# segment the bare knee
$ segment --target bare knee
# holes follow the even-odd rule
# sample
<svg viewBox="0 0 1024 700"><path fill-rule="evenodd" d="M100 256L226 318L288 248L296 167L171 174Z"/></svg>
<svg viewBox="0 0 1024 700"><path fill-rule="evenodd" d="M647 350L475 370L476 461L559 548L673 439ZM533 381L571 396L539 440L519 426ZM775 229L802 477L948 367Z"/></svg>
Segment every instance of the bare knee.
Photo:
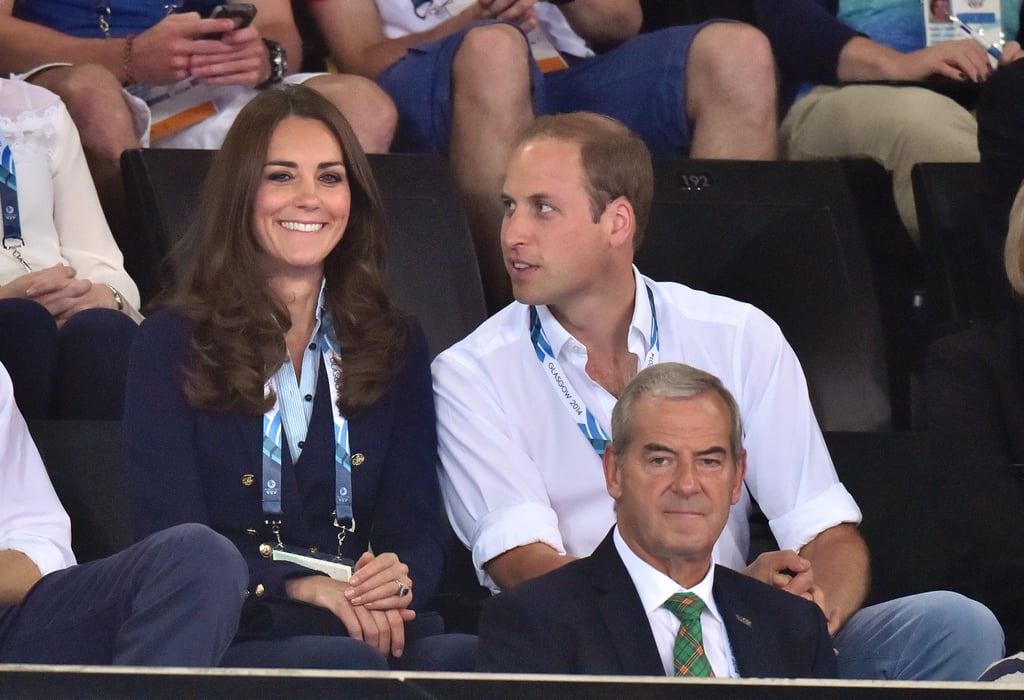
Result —
<svg viewBox="0 0 1024 700"><path fill-rule="evenodd" d="M333 103L346 118L352 127L364 151L370 153L386 153L389 149L397 127L398 119L397 109L388 95L373 81L363 77L349 74L317 76L304 83L321 94Z"/></svg>
<svg viewBox="0 0 1024 700"><path fill-rule="evenodd" d="M79 131L84 149L97 157L116 161L124 149L138 147L132 115L125 101L120 84L113 74L101 66L90 64L53 68L40 74L33 82L59 95L64 102Z"/></svg>
<svg viewBox="0 0 1024 700"><path fill-rule="evenodd" d="M469 91L490 96L507 95L529 89L530 73L530 55L528 42L519 30L508 24L496 23L475 27L466 33L456 54L452 67L453 81L456 91Z"/></svg>
<svg viewBox="0 0 1024 700"><path fill-rule="evenodd" d="M776 95L775 65L769 41L761 31L747 24L720 22L709 25L700 31L693 40L687 60L686 70L688 107L691 94L695 100L724 99L774 115ZM694 110L699 109L701 105L693 104Z"/></svg>

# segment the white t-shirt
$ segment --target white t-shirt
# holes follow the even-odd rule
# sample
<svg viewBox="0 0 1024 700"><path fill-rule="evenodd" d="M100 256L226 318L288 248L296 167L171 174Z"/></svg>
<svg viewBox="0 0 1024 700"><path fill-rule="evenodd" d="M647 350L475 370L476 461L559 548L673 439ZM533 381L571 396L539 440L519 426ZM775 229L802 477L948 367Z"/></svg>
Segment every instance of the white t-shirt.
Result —
<svg viewBox="0 0 1024 700"><path fill-rule="evenodd" d="M446 7L435 13L426 12L424 18L418 17L411 0L376 0L385 36L392 39L428 30L448 19L452 16ZM572 30L561 11L548 2L538 2L535 6L540 26L547 34L555 48L561 52L580 57L588 57L594 55L583 39ZM435 0L435 7L444 1Z"/></svg>
<svg viewBox="0 0 1024 700"><path fill-rule="evenodd" d="M531 342L529 306L513 302L435 360L432 366L438 423L440 474L446 508L456 533L471 549L476 567L517 546L541 541L558 551L575 557L590 555L614 522L613 502L606 490L601 462L550 383ZM660 361L680 361L716 375L735 396L743 418L748 467L744 489L715 548L715 562L742 570L748 554L751 496L759 503L781 548L798 550L821 531L843 522L860 522L861 512L837 476L811 408L802 368L775 322L753 306L672 283L656 283L635 272L638 288L627 346L641 364L648 352L652 322L646 286L652 290L660 335ZM543 306L537 310L551 346L569 382L608 435L615 398L586 375L586 348L568 334ZM481 581L497 591L495 583L479 570Z"/></svg>

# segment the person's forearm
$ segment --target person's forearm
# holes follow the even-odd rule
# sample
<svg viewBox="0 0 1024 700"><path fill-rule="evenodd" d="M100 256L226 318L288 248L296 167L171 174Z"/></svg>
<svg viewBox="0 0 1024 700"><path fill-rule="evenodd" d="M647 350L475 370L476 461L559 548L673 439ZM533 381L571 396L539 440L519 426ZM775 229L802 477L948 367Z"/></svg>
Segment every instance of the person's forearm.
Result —
<svg viewBox="0 0 1024 700"><path fill-rule="evenodd" d="M585 40L592 44L602 46L612 46L620 44L636 36L639 32L642 21L642 14L639 4L633 0L625 2L621 0L574 0L559 7L572 29Z"/></svg>
<svg viewBox="0 0 1024 700"><path fill-rule="evenodd" d="M800 555L811 561L815 585L823 591L831 624L838 629L860 608L868 592L870 581L869 554L866 544L853 524L840 524L821 533L801 549Z"/></svg>
<svg viewBox="0 0 1024 700"><path fill-rule="evenodd" d="M403 57L410 48L444 38L482 18L476 4L458 15L426 31L409 34L398 38L386 38L380 26L380 18L373 3L347 1L345 12L337 10L333 2L312 2L309 6L331 55L340 70L373 79L381 72Z"/></svg>
<svg viewBox="0 0 1024 700"><path fill-rule="evenodd" d="M285 52L288 62L288 75L299 72L302 67L303 47L301 38L294 25L286 22L278 22L259 27L260 37L266 39L271 40L281 45Z"/></svg>
<svg viewBox="0 0 1024 700"><path fill-rule="evenodd" d="M865 37L854 37L844 47L840 53L837 68L837 78L841 82L880 80L896 80L911 79L910 75L902 68L906 55Z"/></svg>
<svg viewBox="0 0 1024 700"><path fill-rule="evenodd" d="M574 557L563 555L544 543L536 542L509 550L492 559L484 565L484 569L502 590L508 590L523 582L554 570L572 561Z"/></svg>
<svg viewBox="0 0 1024 700"><path fill-rule="evenodd" d="M28 591L41 577L41 572L35 563L26 555L20 551L7 549L9 550L0 550L0 607L13 605L20 602Z"/></svg>
<svg viewBox="0 0 1024 700"><path fill-rule="evenodd" d="M6 16L0 18L0 65L0 74L19 73L49 62L88 63L102 65L120 79L125 79L123 64L124 39L84 39L70 36L33 23Z"/></svg>

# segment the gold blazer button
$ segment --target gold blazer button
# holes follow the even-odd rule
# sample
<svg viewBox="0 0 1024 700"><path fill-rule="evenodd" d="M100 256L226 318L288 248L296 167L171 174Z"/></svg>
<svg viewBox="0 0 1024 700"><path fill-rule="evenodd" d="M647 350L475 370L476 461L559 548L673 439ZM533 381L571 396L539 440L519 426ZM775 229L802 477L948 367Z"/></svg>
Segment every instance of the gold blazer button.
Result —
<svg viewBox="0 0 1024 700"><path fill-rule="evenodd" d="M241 484L246 487L251 487L255 482L255 478L253 474L243 474L241 478Z"/></svg>
<svg viewBox="0 0 1024 700"><path fill-rule="evenodd" d="M259 547L259 551L260 555L264 558L271 558L272 554L273 548L269 543L262 543Z"/></svg>
<svg viewBox="0 0 1024 700"><path fill-rule="evenodd" d="M361 453L355 453L351 459L351 464L356 467L360 466L365 460L365 456Z"/></svg>

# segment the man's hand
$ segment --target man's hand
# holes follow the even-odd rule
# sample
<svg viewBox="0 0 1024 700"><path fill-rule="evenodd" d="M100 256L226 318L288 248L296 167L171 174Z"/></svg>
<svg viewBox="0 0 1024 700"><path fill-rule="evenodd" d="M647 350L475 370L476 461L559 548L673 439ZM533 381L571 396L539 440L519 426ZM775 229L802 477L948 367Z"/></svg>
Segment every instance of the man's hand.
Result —
<svg viewBox="0 0 1024 700"><path fill-rule="evenodd" d="M742 572L747 575L768 584L794 594L802 596L813 588L814 584L813 574L810 561L791 550L764 552Z"/></svg>
<svg viewBox="0 0 1024 700"><path fill-rule="evenodd" d="M537 26L538 20L534 6L537 0L477 0L481 18L486 19L499 19L514 23L521 27L525 31L530 31Z"/></svg>
<svg viewBox="0 0 1024 700"><path fill-rule="evenodd" d="M190 58L189 67L191 75L210 85L236 85L253 87L266 81L270 76L270 66L268 50L256 28L250 25L249 27L226 32L220 40L203 40L194 42L195 51Z"/></svg>
<svg viewBox="0 0 1024 700"><path fill-rule="evenodd" d="M1016 41L1008 41L1002 48L1002 56L999 62L1001 67L1024 57L1024 50L1022 50L1021 44Z"/></svg>
<svg viewBox="0 0 1024 700"><path fill-rule="evenodd" d="M223 51L218 40L196 40L197 36L207 33L228 33L234 28L234 19L203 19L195 12L169 15L134 39L131 58L132 74L136 83L148 85L168 85L189 77L191 56L198 51Z"/></svg>
<svg viewBox="0 0 1024 700"><path fill-rule="evenodd" d="M823 589L815 585L811 562L792 550L764 552L742 572L747 575L815 603L823 612L827 621L829 633L833 635L839 630L840 622L837 611L828 607Z"/></svg>
<svg viewBox="0 0 1024 700"><path fill-rule="evenodd" d="M382 654L399 657L404 653L405 639L404 624L414 619L416 615L415 611L408 609L371 610L365 605L353 605L344 594L351 588L350 584L337 581L326 576L308 576L287 580L285 588L288 597L328 609L340 620L352 638L362 640L374 647Z"/></svg>

